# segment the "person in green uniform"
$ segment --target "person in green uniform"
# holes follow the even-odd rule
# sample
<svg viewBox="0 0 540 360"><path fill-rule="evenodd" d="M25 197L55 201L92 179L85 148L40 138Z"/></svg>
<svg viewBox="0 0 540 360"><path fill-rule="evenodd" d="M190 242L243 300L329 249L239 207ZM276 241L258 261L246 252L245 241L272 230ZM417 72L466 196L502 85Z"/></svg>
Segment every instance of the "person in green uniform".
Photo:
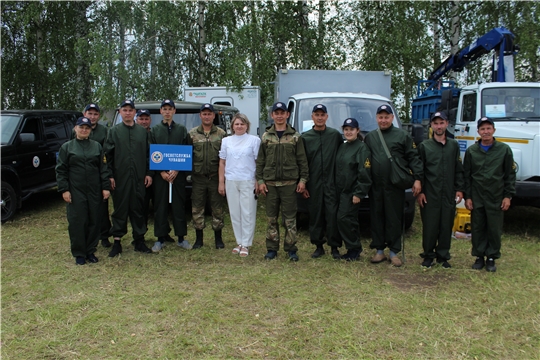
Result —
<svg viewBox="0 0 540 360"><path fill-rule="evenodd" d="M377 108L376 115L378 129L368 133L365 140L371 152L371 163L372 185L369 193L372 240L369 248L376 249L376 253L371 259L371 263L379 263L387 260L384 250L388 247L390 251L389 254L392 265L397 267L401 266L402 262L397 255L401 250L400 235L401 237L405 198L405 191L393 185L390 180L391 165L377 131L381 133L388 148L393 157L406 164L413 173L415 181L412 187L413 195L416 196L421 192L422 164L411 136L404 130L394 127L392 123L394 118L393 111L389 105L382 105Z"/></svg>
<svg viewBox="0 0 540 360"><path fill-rule="evenodd" d="M423 171L422 192L416 197L420 208L423 226L422 240L423 252L419 255L423 258L422 267L430 269L435 260L445 268L451 268L449 261L450 257L451 238L456 206L463 198L464 183L463 178L463 169L459 145L457 141L446 136L446 131L449 123L445 112L436 112L431 116L430 125L433 132L433 137L419 144L418 152L423 164Z"/></svg>
<svg viewBox="0 0 540 360"><path fill-rule="evenodd" d="M317 247L310 257L318 258L325 254L323 244L327 241L331 248L331 253L334 259L341 259L338 247L341 241L337 227L336 213L338 200L336 194L334 173L336 152L343 142L342 136L338 130L326 126L328 115L326 106L322 104L316 104L312 111L313 128L302 134L308 164L310 181L306 185L306 190L303 194L304 198L308 199L310 241Z"/></svg>
<svg viewBox="0 0 540 360"><path fill-rule="evenodd" d="M100 113L100 109L98 105L94 103L86 105L82 115L91 121L91 127L92 127L89 139L96 141L102 146L103 146L107 136L108 130L106 126L99 124ZM109 215L109 203L107 199L100 204L100 214L101 220L100 237L102 246L106 248L111 246L109 239L109 232L111 227L111 223ZM76 137L76 133L73 129L71 140Z"/></svg>
<svg viewBox="0 0 540 360"><path fill-rule="evenodd" d="M344 121L342 128L346 142L340 146L337 152L335 164L335 177L336 189L338 196L337 219L337 225L339 232L348 252L340 258L349 261L354 261L359 259L360 254L363 250L359 237L359 232L358 213L361 200L367 196L371 185L371 164L369 148L364 143L361 136L358 121L353 118L349 118Z"/></svg>
<svg viewBox="0 0 540 360"><path fill-rule="evenodd" d="M175 234L178 238L178 246L188 249L192 247L184 238L187 234L187 224L185 216L185 204L186 196L185 192L186 180L186 173L175 170L167 171L156 171L153 179L155 216L154 217L154 233L157 238L157 240L152 248L152 252L159 252L164 245L170 231L170 227L168 219L169 207L171 208L173 223ZM152 128L150 136L152 144L185 145L189 143L187 129L182 125L174 122L173 117L176 112L175 103L169 99L163 100L160 108L160 112L163 118L162 122ZM172 183L172 202L169 204L169 184Z"/></svg>
<svg viewBox="0 0 540 360"><path fill-rule="evenodd" d="M465 193L465 207L471 211L472 233L472 256L477 256L472 268L478 270L485 267L488 272L496 272L495 260L501 257L501 240L504 212L509 209L513 195L515 195L516 167L511 148L506 144L496 140L494 134L496 130L494 121L488 117L483 117L478 120L477 127L480 138L478 142L470 146L466 151L464 161Z"/></svg>
<svg viewBox="0 0 540 360"><path fill-rule="evenodd" d="M91 131L91 119L81 116L76 123L75 129L76 137L62 145L59 151L56 169L56 174L58 189L67 205L68 232L70 237L71 251L76 260L76 265L84 265L87 261L97 264L98 260L95 254L99 240L100 222L101 218L100 209L101 203L110 197L110 185L108 175L107 166L102 160L102 148L99 143L89 138Z"/></svg>
<svg viewBox="0 0 540 360"><path fill-rule="evenodd" d="M308 164L302 139L299 133L287 123L287 119L290 115L284 102L278 102L273 105L271 114L274 124L267 128L262 137L256 162L256 178L258 185L258 194L266 196L266 213L268 220L266 239L267 252L265 259L270 260L276 258L280 243L280 237L278 219L280 207L285 226L284 249L290 261L298 261L296 242L297 193L304 193L305 185L309 179Z"/></svg>
<svg viewBox="0 0 540 360"><path fill-rule="evenodd" d="M224 218L225 198L218 193L219 181L218 171L219 169L219 152L222 140L226 135L225 131L213 124L216 115L212 105L207 103L201 106L199 115L201 119L201 125L190 130L189 133L189 140L193 147L192 194L192 217L193 225L196 231L196 239L192 249L197 249L203 247L203 230L205 227L205 220L204 216L207 199L209 199L212 212L212 228L214 232L215 244L216 249L222 249L225 247L222 237L222 229L224 225Z"/></svg>
<svg viewBox="0 0 540 360"><path fill-rule="evenodd" d="M135 120L137 124L143 127L147 132L148 136L150 136L151 126L151 114L149 110L145 109L139 109L136 114ZM143 210L146 228L148 229L148 220L150 212L150 200L154 206L154 186L153 184L145 189L145 194Z"/></svg>
<svg viewBox="0 0 540 360"><path fill-rule="evenodd" d="M123 122L110 128L104 147L104 155L108 165L114 209L112 216L112 227L110 232L113 237L114 243L108 257L114 257L122 253L121 238L127 234L127 224L128 216L131 223L135 251L146 253L153 253L145 244L144 237L146 230L143 210L144 204L145 189L152 184L152 173L149 169L149 142L146 130L135 123L134 119L136 111L134 102L130 100L124 100L120 106L119 112Z"/></svg>

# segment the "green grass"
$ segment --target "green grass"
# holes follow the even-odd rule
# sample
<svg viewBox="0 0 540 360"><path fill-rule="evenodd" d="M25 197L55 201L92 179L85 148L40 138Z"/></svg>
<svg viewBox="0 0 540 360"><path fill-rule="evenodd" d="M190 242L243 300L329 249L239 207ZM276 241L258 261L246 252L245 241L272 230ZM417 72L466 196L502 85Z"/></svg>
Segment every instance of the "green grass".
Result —
<svg viewBox="0 0 540 360"><path fill-rule="evenodd" d="M135 253L128 237L123 238L124 252L119 258L109 259L105 248L98 249L99 263L76 267L70 254L64 206L58 194L51 191L32 197L13 221L2 225L2 333L1 354L3 359L150 359L207 358L333 359L539 359L539 272L540 210L531 208L516 208L508 211L505 221L502 254L496 274L471 270L470 241L456 240L453 244L452 269L435 268L425 271L420 268L421 226L418 215L406 239L406 264L400 269L384 264L370 265L368 222L362 221L362 239L365 250L359 263L334 262L329 256L315 260L309 257L312 250L304 221L299 225L299 263L289 263L281 250L277 261L263 261L265 220L263 202L259 202L259 218L254 246L249 257L243 259L230 253L234 242L228 218L223 233L227 247L223 252L214 249L210 230L205 232L206 241L203 250L186 251L170 244L158 256ZM149 247L154 241L152 225L147 237ZM193 232L190 228L188 238L193 243Z"/></svg>

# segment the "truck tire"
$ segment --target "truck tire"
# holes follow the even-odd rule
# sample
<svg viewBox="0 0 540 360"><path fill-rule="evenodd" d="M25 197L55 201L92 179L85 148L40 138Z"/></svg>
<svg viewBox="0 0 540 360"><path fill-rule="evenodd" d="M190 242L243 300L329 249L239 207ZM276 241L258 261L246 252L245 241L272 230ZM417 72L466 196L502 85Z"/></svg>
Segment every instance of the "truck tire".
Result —
<svg viewBox="0 0 540 360"><path fill-rule="evenodd" d="M11 219L14 215L16 211L17 205L17 201L16 194L12 186L8 183L4 181L1 181L1 221L2 223L6 221Z"/></svg>

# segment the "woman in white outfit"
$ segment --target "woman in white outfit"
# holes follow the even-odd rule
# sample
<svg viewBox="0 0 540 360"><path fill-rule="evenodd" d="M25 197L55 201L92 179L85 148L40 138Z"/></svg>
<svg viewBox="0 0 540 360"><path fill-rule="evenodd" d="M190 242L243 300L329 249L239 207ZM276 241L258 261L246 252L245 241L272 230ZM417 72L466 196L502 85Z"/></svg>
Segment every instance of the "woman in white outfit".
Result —
<svg viewBox="0 0 540 360"><path fill-rule="evenodd" d="M227 199L231 221L236 241L238 246L233 249L233 254L238 254L242 257L248 256L250 247L253 242L256 220L256 211L257 203L255 193L256 186L255 173L257 156L260 144L260 140L257 136L249 135L250 123L246 115L237 112L232 121L232 135L223 139L219 155L220 159L219 172L219 184L218 191L223 196L227 195Z"/></svg>

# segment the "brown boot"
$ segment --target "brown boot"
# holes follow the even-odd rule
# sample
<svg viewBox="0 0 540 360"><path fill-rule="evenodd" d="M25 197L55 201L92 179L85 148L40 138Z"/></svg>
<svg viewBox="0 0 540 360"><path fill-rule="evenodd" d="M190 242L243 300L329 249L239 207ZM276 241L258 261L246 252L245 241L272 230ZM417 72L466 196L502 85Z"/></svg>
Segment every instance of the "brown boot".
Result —
<svg viewBox="0 0 540 360"><path fill-rule="evenodd" d="M387 258L385 254L380 254L376 253L371 259L371 263L379 263L387 260Z"/></svg>
<svg viewBox="0 0 540 360"><path fill-rule="evenodd" d="M395 256L390 259L391 263L394 267L400 267L402 266L402 262L400 258L397 256Z"/></svg>

